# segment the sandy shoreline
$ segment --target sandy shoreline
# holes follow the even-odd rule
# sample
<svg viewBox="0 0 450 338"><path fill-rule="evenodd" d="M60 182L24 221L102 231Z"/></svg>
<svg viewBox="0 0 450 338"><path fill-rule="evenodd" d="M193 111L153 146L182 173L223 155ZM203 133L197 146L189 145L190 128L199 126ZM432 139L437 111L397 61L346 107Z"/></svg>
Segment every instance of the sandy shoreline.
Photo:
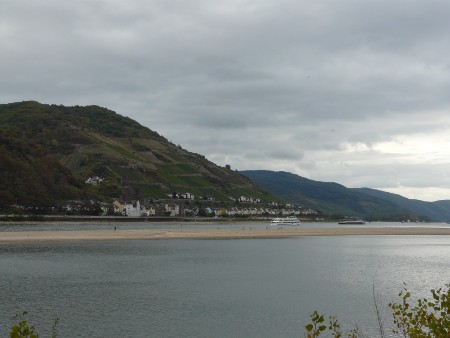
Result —
<svg viewBox="0 0 450 338"><path fill-rule="evenodd" d="M191 239L244 239L283 238L309 236L356 236L379 235L450 235L450 228L427 228L413 227L409 228L403 227L388 227L384 228L297 228L275 229L188 229L166 229L124 230L85 230L63 231L32 231L10 232L0 232L0 243L25 243L48 242L87 241L141 240Z"/></svg>

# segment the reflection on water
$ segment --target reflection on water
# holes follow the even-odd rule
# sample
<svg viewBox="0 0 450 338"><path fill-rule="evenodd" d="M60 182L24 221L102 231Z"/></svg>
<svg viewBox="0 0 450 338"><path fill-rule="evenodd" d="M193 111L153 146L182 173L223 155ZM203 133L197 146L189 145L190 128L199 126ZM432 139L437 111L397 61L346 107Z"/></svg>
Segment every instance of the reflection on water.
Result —
<svg viewBox="0 0 450 338"><path fill-rule="evenodd" d="M34 322L42 336L49 336L54 314L61 318L60 337L150 337L300 337L308 317L308 313L316 309L327 314L336 314L344 324L358 323L369 337L376 332L372 294L372 284L374 280L383 305L393 300L406 281L412 291L424 296L422 292L449 282L450 277L448 257L450 253L450 238L435 236L354 236L350 237L327 237L251 240L197 240L98 242L50 244L0 245L0 320L2 324L0 336L5 336L5 322L16 312L26 309L32 313Z"/></svg>

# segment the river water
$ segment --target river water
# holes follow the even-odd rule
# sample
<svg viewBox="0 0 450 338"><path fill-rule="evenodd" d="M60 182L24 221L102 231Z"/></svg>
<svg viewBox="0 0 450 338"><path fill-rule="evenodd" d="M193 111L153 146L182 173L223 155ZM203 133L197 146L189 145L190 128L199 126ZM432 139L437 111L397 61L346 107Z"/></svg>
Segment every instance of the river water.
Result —
<svg viewBox="0 0 450 338"><path fill-rule="evenodd" d="M41 337L49 337L55 314L60 318L58 337L301 337L310 312L317 310L328 315L335 314L344 325L357 324L368 337L375 336L377 332L372 289L375 284L379 307L385 319L385 325L389 326L389 312L385 305L396 298L405 281L414 295L422 297L427 296L430 289L443 286L450 281L450 236L363 236L333 237L329 236L280 239L223 240L179 240L92 242L68 243L0 244L0 336L6 336L13 315L23 310L30 311L29 319L36 327ZM220 227L224 224L214 224L209 226Z"/></svg>

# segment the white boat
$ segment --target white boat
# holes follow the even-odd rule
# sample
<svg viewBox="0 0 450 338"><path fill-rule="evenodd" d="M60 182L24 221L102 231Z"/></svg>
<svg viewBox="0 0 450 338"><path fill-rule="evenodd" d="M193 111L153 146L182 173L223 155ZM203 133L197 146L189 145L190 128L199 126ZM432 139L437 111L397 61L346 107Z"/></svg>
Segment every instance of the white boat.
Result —
<svg viewBox="0 0 450 338"><path fill-rule="evenodd" d="M295 217L289 217L285 218L276 218L272 219L271 224L272 225L300 225L300 221Z"/></svg>

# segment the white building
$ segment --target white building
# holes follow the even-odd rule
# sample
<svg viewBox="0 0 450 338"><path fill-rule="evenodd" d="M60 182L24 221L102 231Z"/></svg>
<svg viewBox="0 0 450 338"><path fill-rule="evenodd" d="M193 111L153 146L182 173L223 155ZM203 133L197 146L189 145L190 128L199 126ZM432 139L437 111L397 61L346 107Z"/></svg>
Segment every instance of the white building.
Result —
<svg viewBox="0 0 450 338"><path fill-rule="evenodd" d="M147 212L144 207L141 206L139 200L138 202L137 200L135 205L131 204L126 204L125 207L125 212L128 217L139 217L144 215L148 213Z"/></svg>
<svg viewBox="0 0 450 338"><path fill-rule="evenodd" d="M171 204L165 204L165 211L171 214L169 215L171 216L178 216L180 212L180 210L179 205L178 205L174 203L169 203Z"/></svg>
<svg viewBox="0 0 450 338"><path fill-rule="evenodd" d="M155 216L156 212L156 210L154 206L152 205L146 210L146 214L145 212L144 216Z"/></svg>
<svg viewBox="0 0 450 338"><path fill-rule="evenodd" d="M90 177L87 179L85 181L86 184L90 184L97 185L103 182L104 180L104 178L100 178L99 176L92 176L94 177Z"/></svg>
<svg viewBox="0 0 450 338"><path fill-rule="evenodd" d="M184 199L194 200L194 195L188 192L184 193L181 193L180 196Z"/></svg>

